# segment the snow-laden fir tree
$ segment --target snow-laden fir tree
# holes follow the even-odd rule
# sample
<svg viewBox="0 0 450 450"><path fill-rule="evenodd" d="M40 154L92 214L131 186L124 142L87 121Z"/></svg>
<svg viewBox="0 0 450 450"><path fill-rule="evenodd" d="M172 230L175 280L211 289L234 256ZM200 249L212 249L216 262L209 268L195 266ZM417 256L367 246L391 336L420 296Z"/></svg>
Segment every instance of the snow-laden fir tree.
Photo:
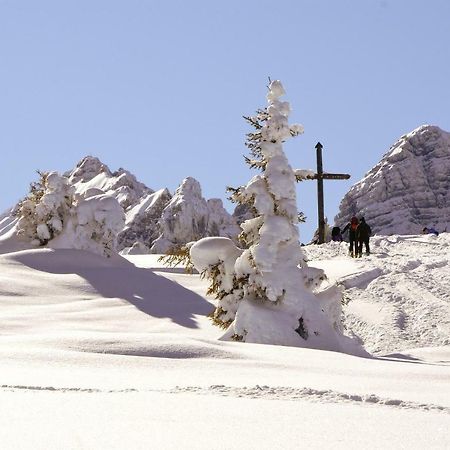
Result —
<svg viewBox="0 0 450 450"><path fill-rule="evenodd" d="M240 204L248 204L255 216L242 223L241 238L247 248L243 250L239 249L227 238L207 238L199 241L191 247L191 256L194 266L212 280L210 291L215 293L219 301L214 314L214 322L228 329L223 338L248 342L298 346L356 353L364 353L358 343L342 334L341 317L341 292L335 285L319 293L313 291L323 274L320 270L307 267L299 241L296 195L296 180L304 172L292 170L283 150L283 142L303 132L302 125L289 125L290 104L279 99L285 93L281 81L272 81L267 95L268 107L245 119L256 129L247 135L247 143L251 156L245 159L250 166L260 169L261 173L253 177L247 185L232 190L232 199Z"/></svg>
<svg viewBox="0 0 450 450"><path fill-rule="evenodd" d="M17 234L25 240L29 240L34 245L44 245L61 233L63 229L63 225L71 213L71 209L74 201L74 191L73 187L69 185L67 178L59 175L55 172L48 173L44 172L38 172L40 179L30 185L30 192L27 197L18 204L18 208L16 214L19 218L17 226Z"/></svg>
<svg viewBox="0 0 450 450"><path fill-rule="evenodd" d="M19 203L16 213L18 217L16 232L20 238L34 246L47 246L53 248L72 248L86 250L106 256L110 256L114 253L118 233L124 228L124 212L117 199L98 189L87 191L82 195L76 194L67 177L54 172L47 173L39 172L40 180L32 184L28 196Z"/></svg>

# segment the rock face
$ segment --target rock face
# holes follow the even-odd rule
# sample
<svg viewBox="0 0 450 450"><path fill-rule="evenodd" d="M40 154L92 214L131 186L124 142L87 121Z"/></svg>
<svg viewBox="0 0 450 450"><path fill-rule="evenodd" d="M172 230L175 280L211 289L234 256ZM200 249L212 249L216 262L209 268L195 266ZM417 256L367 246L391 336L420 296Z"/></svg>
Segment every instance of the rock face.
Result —
<svg viewBox="0 0 450 450"><path fill-rule="evenodd" d="M121 249L134 247L133 253L138 253L141 249L143 253L149 253L150 247L160 234L159 225L159 221L163 213L164 209L171 200L171 195L167 189L162 189L144 196L136 205L130 207L126 214L126 220L125 227L118 237Z"/></svg>
<svg viewBox="0 0 450 450"><path fill-rule="evenodd" d="M111 172L108 167L95 157L87 156L78 163L75 169L64 174L75 188L78 193L84 194L91 189L98 189L107 194L114 196L119 202L124 209L126 211L136 205L141 199L154 191L138 181L134 175L127 171L121 168L117 171Z"/></svg>
<svg viewBox="0 0 450 450"><path fill-rule="evenodd" d="M346 224L352 215L363 216L372 228L373 233L382 235L401 234L419 234L424 227L433 227L440 231L450 230L450 133L443 131L438 126L423 125L398 140L383 157L381 161L366 174L363 179L354 185L341 201L339 212L335 219L335 223L341 225Z"/></svg>
<svg viewBox="0 0 450 450"><path fill-rule="evenodd" d="M117 250L126 253L135 253L164 252L173 247L208 236L226 236L235 240L240 231L235 219L223 207L221 199L211 199L207 200L202 197L200 183L192 177L184 179L173 196L165 188L155 191L138 181L134 175L122 168L113 172L96 157L88 156L81 160L73 170L63 173L77 197L87 199L106 194L117 199L125 215L125 225L118 235ZM0 216L0 235L10 231L16 222L12 214L13 210Z"/></svg>
<svg viewBox="0 0 450 450"><path fill-rule="evenodd" d="M151 247L152 253L165 253L171 248L176 247L188 242L195 241L203 237L212 236L223 236L235 239L240 230L234 219L224 208L221 199L211 199L207 201L202 197L200 182L189 176L181 184L168 204L164 209L158 224L159 226L160 234Z"/></svg>

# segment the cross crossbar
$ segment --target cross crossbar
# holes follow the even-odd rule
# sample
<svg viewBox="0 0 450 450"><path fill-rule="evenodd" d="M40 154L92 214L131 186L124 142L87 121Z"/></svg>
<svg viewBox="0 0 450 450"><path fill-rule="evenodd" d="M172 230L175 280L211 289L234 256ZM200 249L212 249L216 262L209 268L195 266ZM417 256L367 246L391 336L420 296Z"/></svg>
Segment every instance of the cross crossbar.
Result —
<svg viewBox="0 0 450 450"><path fill-rule="evenodd" d="M351 175L347 174L343 174L327 173L322 173L321 175L317 173L313 175L308 177L308 179L319 179L319 177L322 179L338 180L342 180L349 179Z"/></svg>

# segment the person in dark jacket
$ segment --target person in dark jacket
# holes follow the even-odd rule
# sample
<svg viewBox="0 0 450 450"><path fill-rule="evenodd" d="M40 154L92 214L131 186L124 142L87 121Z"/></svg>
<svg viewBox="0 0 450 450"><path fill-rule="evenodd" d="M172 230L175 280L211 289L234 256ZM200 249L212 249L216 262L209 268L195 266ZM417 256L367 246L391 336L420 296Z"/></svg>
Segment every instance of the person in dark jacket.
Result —
<svg viewBox="0 0 450 450"><path fill-rule="evenodd" d="M357 249L358 251L356 236L356 230L358 226L359 222L356 216L353 216L350 221L344 228L342 233L345 233L348 229L349 233L349 252L351 257L353 257L357 255Z"/></svg>
<svg viewBox="0 0 450 450"><path fill-rule="evenodd" d="M332 235L332 241L342 242L343 238L342 237L341 230L339 226L336 226L332 228L331 237Z"/></svg>
<svg viewBox="0 0 450 450"><path fill-rule="evenodd" d="M424 227L422 231L423 234L435 234L433 235L438 236L439 234L439 232L433 228L429 227Z"/></svg>
<svg viewBox="0 0 450 450"><path fill-rule="evenodd" d="M358 252L357 256L360 257L362 256L362 248L364 242L366 252L366 256L370 254L370 250L369 241L371 234L371 229L369 225L365 221L364 217L362 217L356 231L357 246Z"/></svg>

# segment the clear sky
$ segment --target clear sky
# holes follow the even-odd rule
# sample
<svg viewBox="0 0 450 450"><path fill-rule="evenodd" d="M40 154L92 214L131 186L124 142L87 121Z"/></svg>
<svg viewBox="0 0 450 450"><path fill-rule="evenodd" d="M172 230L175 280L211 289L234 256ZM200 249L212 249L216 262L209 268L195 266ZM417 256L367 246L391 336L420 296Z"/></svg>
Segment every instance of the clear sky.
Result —
<svg viewBox="0 0 450 450"><path fill-rule="evenodd" d="M242 117L265 105L267 78L282 80L293 110L291 120L305 126L305 134L291 141L285 150L293 167L315 169L315 145L319 140L324 146L324 170L331 172L347 172L353 176L349 181L325 181L325 212L331 223L344 193L381 159L398 137L427 122L450 132L450 1L446 0L291 0L232 0L222 1L66 0L48 1L0 0L0 212L27 194L29 183L36 179L35 169L68 171L86 154L97 156L113 170L124 167L153 189L168 187L172 192L184 177L193 176L201 182L204 196L222 198L231 212L232 206L226 199L225 187L243 185L255 174L243 163L245 133L250 131ZM308 217L308 223L300 227L302 242L310 238L317 223L315 182L307 181L298 186L298 206Z"/></svg>

